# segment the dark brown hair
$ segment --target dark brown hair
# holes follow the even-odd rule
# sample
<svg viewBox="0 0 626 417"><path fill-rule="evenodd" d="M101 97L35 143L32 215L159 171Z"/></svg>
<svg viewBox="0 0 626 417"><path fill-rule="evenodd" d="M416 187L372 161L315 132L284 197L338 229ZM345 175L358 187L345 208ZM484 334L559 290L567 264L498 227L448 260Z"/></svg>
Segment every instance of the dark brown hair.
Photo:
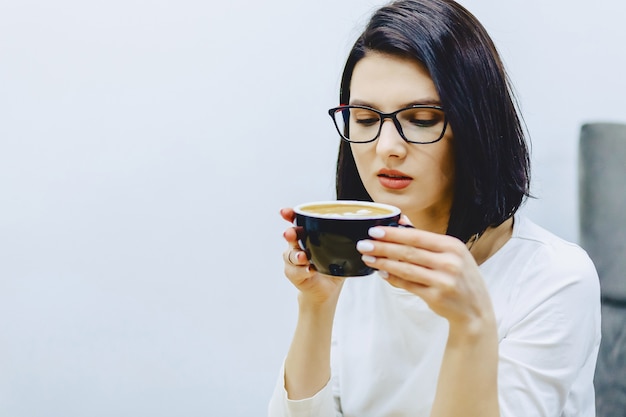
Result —
<svg viewBox="0 0 626 417"><path fill-rule="evenodd" d="M429 71L454 134L455 188L447 233L464 241L492 225L499 225L514 214L529 194L530 180L529 151L508 78L493 42L480 22L462 6L450 0L398 0L377 10L349 53L341 82L340 103L349 103L351 77L356 64L369 50L419 61ZM360 179L349 144L342 141L337 162L336 189L338 199L372 200Z"/></svg>

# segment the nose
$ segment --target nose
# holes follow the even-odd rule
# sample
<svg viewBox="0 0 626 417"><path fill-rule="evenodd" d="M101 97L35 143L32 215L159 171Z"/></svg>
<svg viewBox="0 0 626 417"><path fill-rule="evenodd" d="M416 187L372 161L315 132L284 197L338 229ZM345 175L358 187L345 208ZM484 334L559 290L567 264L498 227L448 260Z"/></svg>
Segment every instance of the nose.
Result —
<svg viewBox="0 0 626 417"><path fill-rule="evenodd" d="M377 153L384 158L391 157L397 157L402 158L406 156L407 150L407 143L401 136L393 120L389 119L383 121L379 137L377 138L376 149Z"/></svg>

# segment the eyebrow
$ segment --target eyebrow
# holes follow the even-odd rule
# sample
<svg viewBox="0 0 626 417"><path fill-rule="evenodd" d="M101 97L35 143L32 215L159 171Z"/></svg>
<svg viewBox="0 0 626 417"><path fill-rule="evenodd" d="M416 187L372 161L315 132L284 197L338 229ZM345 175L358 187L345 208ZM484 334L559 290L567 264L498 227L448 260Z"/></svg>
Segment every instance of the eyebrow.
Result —
<svg viewBox="0 0 626 417"><path fill-rule="evenodd" d="M413 106L418 105L434 105L441 106L440 100L436 99L428 98L424 98L426 99L417 100L402 104L399 108L404 108ZM371 103L367 101L363 100L350 100L349 105L357 105L369 107L377 109L378 107Z"/></svg>

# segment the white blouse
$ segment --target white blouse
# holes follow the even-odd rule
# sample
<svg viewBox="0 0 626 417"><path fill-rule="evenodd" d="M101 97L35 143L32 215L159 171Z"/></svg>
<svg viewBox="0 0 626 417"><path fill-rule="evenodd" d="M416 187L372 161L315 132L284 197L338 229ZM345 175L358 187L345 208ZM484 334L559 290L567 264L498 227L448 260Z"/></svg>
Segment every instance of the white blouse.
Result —
<svg viewBox="0 0 626 417"><path fill-rule="evenodd" d="M596 416L593 379L600 338L600 297L598 277L593 263L582 248L559 238L523 217L516 214L512 238L496 253L479 267L491 295L497 320L499 340L499 368L498 373L499 401L502 417L526 416L583 417ZM428 417L434 400L438 375L447 338L448 325L446 320L437 315L417 296L392 286L375 275L347 279L341 292L334 323L331 356L332 381L312 398L290 401L284 388L284 372L282 368L269 408L269 417Z"/></svg>

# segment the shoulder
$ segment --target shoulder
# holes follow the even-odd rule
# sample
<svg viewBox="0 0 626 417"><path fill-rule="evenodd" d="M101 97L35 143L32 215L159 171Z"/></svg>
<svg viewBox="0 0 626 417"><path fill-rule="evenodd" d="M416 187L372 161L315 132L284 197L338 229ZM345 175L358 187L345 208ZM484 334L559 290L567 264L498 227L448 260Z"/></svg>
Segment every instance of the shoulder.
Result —
<svg viewBox="0 0 626 417"><path fill-rule="evenodd" d="M511 288L514 308L522 318L535 309L548 309L556 316L572 319L581 314L596 315L600 305L600 289L598 276L594 264L584 249L574 243L564 240L523 216L516 215L513 235L509 244L508 260L513 267L517 269L517 276Z"/></svg>
<svg viewBox="0 0 626 417"><path fill-rule="evenodd" d="M567 241L538 225L528 218L521 215L516 215L514 230L511 239L511 244L516 247L519 252L527 257L529 272L545 274L556 274L560 276L569 275L588 280L591 282L598 281L595 266L585 250L575 243Z"/></svg>
<svg viewBox="0 0 626 417"><path fill-rule="evenodd" d="M600 305L599 282L593 262L582 248L555 235L523 216L516 215L513 236L505 246L506 250L499 259L498 275L492 279L501 285L499 294L506 298L494 300L499 313L499 383L501 388L500 405L511 414L529 404L537 404L544 411L536 410L531 414L558 415L565 408L578 407L577 402L591 404L593 400L593 370L600 340ZM521 380L525 389L519 390Z"/></svg>

